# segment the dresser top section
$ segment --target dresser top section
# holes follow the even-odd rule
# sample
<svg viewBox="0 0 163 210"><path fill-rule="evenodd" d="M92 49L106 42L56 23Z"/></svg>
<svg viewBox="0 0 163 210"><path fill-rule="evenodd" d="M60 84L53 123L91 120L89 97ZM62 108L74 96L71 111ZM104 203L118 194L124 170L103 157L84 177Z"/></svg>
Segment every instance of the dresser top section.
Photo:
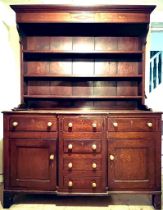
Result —
<svg viewBox="0 0 163 210"><path fill-rule="evenodd" d="M154 10L155 6L153 5L106 5L84 6L62 5L11 5L11 7L16 13L17 23L64 23L62 22L71 23L78 22L83 23L81 22L100 23L127 23L125 22L132 23L149 23L150 19L150 13Z"/></svg>
<svg viewBox="0 0 163 210"><path fill-rule="evenodd" d="M19 13L20 12L54 12L71 11L69 12L77 11L81 12L80 11L105 12L126 12L147 13L151 13L154 9L157 6L153 5L96 5L92 6L88 5L84 6L83 5L79 6L71 5L42 5L36 4L34 5L11 5L11 7L14 11Z"/></svg>

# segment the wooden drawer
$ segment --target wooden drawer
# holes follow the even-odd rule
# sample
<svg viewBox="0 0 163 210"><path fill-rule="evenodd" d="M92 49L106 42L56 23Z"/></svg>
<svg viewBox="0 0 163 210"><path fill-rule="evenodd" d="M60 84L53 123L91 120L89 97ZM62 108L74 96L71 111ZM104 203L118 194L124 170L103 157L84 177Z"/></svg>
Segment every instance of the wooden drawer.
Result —
<svg viewBox="0 0 163 210"><path fill-rule="evenodd" d="M89 140L91 139L95 140L93 139L97 139L101 140L105 139L105 133L103 132L61 132L61 135L59 135L63 138L61 139L73 139L71 140L76 139L89 139Z"/></svg>
<svg viewBox="0 0 163 210"><path fill-rule="evenodd" d="M9 130L12 131L56 131L57 129L57 122L55 117L47 116L11 116L9 120Z"/></svg>
<svg viewBox="0 0 163 210"><path fill-rule="evenodd" d="M64 188L70 191L82 190L83 189L84 191L88 190L92 192L101 191L103 187L102 186L103 182L101 177L83 177L79 178L71 177L64 177Z"/></svg>
<svg viewBox="0 0 163 210"><path fill-rule="evenodd" d="M145 140L150 140L152 139L154 141L159 138L160 133L158 132L107 132L107 136L108 140L112 140L116 139L121 140L127 139L130 140L134 139L141 140L147 139Z"/></svg>
<svg viewBox="0 0 163 210"><path fill-rule="evenodd" d="M108 118L108 131L147 131L147 132L151 131L155 131L156 129L156 119L152 118L118 118L114 117L116 118Z"/></svg>
<svg viewBox="0 0 163 210"><path fill-rule="evenodd" d="M72 158L73 157L69 158L64 158L63 161L63 167L64 171L71 172L77 171L81 171L82 174L82 171L87 171L89 174L89 171L95 173L102 170L102 160L99 158L91 158L85 155L80 155L80 157Z"/></svg>
<svg viewBox="0 0 163 210"><path fill-rule="evenodd" d="M64 138L64 152L67 153L100 153L101 151L101 141L99 140L91 140L93 139L87 140L89 139L85 140L70 140L66 139L66 141Z"/></svg>
<svg viewBox="0 0 163 210"><path fill-rule="evenodd" d="M89 117L66 117L62 118L62 127L63 131L72 132L99 132L104 130L104 119L99 117L91 117L87 116Z"/></svg>
<svg viewBox="0 0 163 210"><path fill-rule="evenodd" d="M9 132L9 138L12 139L37 139L52 140L56 140L58 135L58 133L56 132L41 132L29 131L31 132L26 131L12 132L13 131Z"/></svg>

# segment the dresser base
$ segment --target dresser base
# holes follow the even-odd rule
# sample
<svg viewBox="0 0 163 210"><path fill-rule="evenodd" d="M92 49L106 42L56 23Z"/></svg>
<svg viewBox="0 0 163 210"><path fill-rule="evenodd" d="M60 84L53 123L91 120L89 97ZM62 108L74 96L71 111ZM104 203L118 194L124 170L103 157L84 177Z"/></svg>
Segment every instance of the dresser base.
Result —
<svg viewBox="0 0 163 210"><path fill-rule="evenodd" d="M156 210L161 210L161 192L159 191L121 191L109 191L105 193L68 193L52 191L39 191L17 190L7 191L9 190L4 190L3 195L3 204L2 202L3 208L10 208L10 207L15 201L15 196L18 196L24 194L28 194L33 195L31 194L43 195L41 194L47 195L51 195L63 197L63 196L70 197L82 196L83 197L96 197L94 196L101 197L108 197L114 194L124 194L133 195L138 194L151 195L152 197L152 204Z"/></svg>

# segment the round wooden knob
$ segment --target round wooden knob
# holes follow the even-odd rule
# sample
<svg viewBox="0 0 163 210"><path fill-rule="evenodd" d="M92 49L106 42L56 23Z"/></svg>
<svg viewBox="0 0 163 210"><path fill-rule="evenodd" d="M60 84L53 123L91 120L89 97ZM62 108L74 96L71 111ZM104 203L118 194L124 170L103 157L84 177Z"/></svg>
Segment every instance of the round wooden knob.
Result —
<svg viewBox="0 0 163 210"><path fill-rule="evenodd" d="M68 144L68 149L71 150L72 150L73 145L72 144Z"/></svg>
<svg viewBox="0 0 163 210"><path fill-rule="evenodd" d="M95 128L97 127L97 124L96 123L92 123L92 127Z"/></svg>
<svg viewBox="0 0 163 210"><path fill-rule="evenodd" d="M118 123L117 122L113 122L113 125L114 127L118 127Z"/></svg>
<svg viewBox="0 0 163 210"><path fill-rule="evenodd" d="M17 127L18 125L18 121L17 123L16 121L12 123L13 128L14 127Z"/></svg>
<svg viewBox="0 0 163 210"><path fill-rule="evenodd" d="M147 125L150 129L153 125L152 122L148 122Z"/></svg>
<svg viewBox="0 0 163 210"><path fill-rule="evenodd" d="M97 147L96 144L93 144L92 146L92 150L96 150Z"/></svg>
<svg viewBox="0 0 163 210"><path fill-rule="evenodd" d="M96 163L92 163L92 168L95 169L97 168L97 164Z"/></svg>
<svg viewBox="0 0 163 210"><path fill-rule="evenodd" d="M52 125L52 122L48 122L47 125L49 127L53 126Z"/></svg>
<svg viewBox="0 0 163 210"><path fill-rule="evenodd" d="M96 186L96 182L92 182L92 188L96 188L97 184Z"/></svg>
<svg viewBox="0 0 163 210"><path fill-rule="evenodd" d="M110 155L109 158L110 160L114 160L114 156L112 155Z"/></svg>
<svg viewBox="0 0 163 210"><path fill-rule="evenodd" d="M70 122L69 124L68 122L68 127L71 128L72 128L73 124Z"/></svg>
<svg viewBox="0 0 163 210"><path fill-rule="evenodd" d="M51 154L49 158L50 160L54 160L54 154Z"/></svg>
<svg viewBox="0 0 163 210"><path fill-rule="evenodd" d="M73 182L71 181L68 182L68 187L72 187L73 186Z"/></svg>
<svg viewBox="0 0 163 210"><path fill-rule="evenodd" d="M68 168L71 169L72 167L72 162L68 163Z"/></svg>

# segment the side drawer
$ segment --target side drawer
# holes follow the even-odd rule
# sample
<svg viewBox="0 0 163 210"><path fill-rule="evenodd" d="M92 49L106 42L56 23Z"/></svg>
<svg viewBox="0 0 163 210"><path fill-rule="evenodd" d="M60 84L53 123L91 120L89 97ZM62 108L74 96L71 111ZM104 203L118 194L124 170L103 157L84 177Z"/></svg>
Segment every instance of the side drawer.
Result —
<svg viewBox="0 0 163 210"><path fill-rule="evenodd" d="M155 131L157 127L156 124L156 119L152 118L118 118L114 117L116 118L108 118L108 131L145 131L149 132L151 131Z"/></svg>
<svg viewBox="0 0 163 210"><path fill-rule="evenodd" d="M57 129L57 122L56 117L52 117L47 115L48 116L13 116L9 118L9 130L12 131L56 131Z"/></svg>
<svg viewBox="0 0 163 210"><path fill-rule="evenodd" d="M127 140L137 139L141 140L148 139L146 140L150 139L149 140L153 139L154 142L157 138L158 140L158 136L161 134L158 132L107 132L107 139L110 140L115 140L113 139L117 140L116 139L120 140L129 139Z"/></svg>
<svg viewBox="0 0 163 210"><path fill-rule="evenodd" d="M67 153L100 153L101 151L101 144L102 144L101 140L96 140L90 139L82 140L84 139L80 140L81 139L77 140L72 140L64 139L64 152Z"/></svg>
<svg viewBox="0 0 163 210"><path fill-rule="evenodd" d="M47 132L49 131L45 132L33 131L27 132L29 131L24 131L14 132L10 131L9 134L9 138L12 139L37 139L52 140L56 140L58 135L58 133L56 132Z"/></svg>
<svg viewBox="0 0 163 210"><path fill-rule="evenodd" d="M104 130L104 118L100 117L79 117L73 116L75 117L63 117L62 120L62 130L68 132L99 132Z"/></svg>

